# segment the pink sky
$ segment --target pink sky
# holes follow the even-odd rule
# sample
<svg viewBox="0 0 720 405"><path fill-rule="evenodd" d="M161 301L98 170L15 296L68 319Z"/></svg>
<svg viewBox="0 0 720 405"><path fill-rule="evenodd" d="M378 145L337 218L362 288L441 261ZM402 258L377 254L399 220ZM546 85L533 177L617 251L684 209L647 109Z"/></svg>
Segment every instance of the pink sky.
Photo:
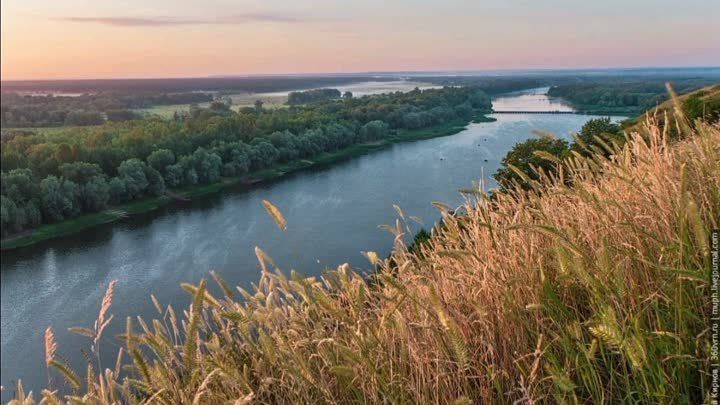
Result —
<svg viewBox="0 0 720 405"><path fill-rule="evenodd" d="M631 67L650 66L720 66L720 24L713 20L720 14L720 1L684 0L681 10L670 0L605 1L601 4L563 0L540 2L517 0L504 2L452 0L444 1L416 0L346 2L326 0L284 1L215 0L93 1L81 0L2 0L2 80L137 77L183 77L225 74L302 73L427 70L468 70L517 68Z"/></svg>

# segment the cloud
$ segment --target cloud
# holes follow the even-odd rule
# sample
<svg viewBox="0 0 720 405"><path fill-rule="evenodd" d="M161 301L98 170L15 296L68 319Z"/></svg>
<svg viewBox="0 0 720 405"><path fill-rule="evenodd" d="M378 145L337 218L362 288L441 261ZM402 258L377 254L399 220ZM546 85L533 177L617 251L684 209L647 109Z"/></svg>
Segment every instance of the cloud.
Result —
<svg viewBox="0 0 720 405"><path fill-rule="evenodd" d="M72 17L74 16L56 18L56 20L79 23L94 23L112 26L123 27L158 26L204 25L233 25L257 22L296 23L307 21L294 17L274 14L254 13L215 18L183 18L162 16L154 17L131 17L127 16L113 17Z"/></svg>

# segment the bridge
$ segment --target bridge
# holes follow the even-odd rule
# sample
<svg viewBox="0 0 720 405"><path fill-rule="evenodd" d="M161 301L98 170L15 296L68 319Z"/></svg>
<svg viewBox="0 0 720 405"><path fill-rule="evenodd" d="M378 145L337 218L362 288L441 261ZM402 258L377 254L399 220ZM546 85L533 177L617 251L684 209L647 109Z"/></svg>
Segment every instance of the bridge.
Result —
<svg viewBox="0 0 720 405"><path fill-rule="evenodd" d="M532 111L512 110L495 110L491 113L496 114L579 114L575 111L561 111L557 110L549 111Z"/></svg>

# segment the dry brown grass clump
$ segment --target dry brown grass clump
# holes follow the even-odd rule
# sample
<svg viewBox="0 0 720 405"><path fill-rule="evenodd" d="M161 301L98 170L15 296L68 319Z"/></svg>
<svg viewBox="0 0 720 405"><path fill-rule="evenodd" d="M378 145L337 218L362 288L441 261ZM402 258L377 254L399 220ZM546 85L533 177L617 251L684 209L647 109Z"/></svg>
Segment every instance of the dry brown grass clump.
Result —
<svg viewBox="0 0 720 405"><path fill-rule="evenodd" d="M158 320L127 319L126 343L114 370L89 364L86 382L74 388L74 396L62 397L57 393L44 391L44 403L132 404L533 404L700 403L708 388L703 384L707 358L708 233L720 227L720 128L704 123L677 126L684 138L672 144L652 119L608 160L601 155L585 158L578 155L562 163L559 176L546 176L530 190L496 194L491 200L480 193L453 216L446 210L430 241L411 254L403 245L404 225L396 225L397 247L391 258L383 261L371 252L367 255L381 270L371 281L344 265L320 278L304 278L293 271L289 277L274 269L268 255L257 250L264 271L254 291L232 290L218 275L211 274L224 293L220 298L208 293L206 283L182 286L195 297L191 306L182 312L158 304Z"/></svg>

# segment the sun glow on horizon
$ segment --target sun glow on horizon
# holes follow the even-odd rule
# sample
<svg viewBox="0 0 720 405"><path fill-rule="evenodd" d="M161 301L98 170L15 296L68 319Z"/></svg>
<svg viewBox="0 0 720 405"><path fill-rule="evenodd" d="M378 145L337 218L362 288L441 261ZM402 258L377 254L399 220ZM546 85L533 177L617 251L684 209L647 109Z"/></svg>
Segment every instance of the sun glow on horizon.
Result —
<svg viewBox="0 0 720 405"><path fill-rule="evenodd" d="M141 1L88 3L78 0L55 3L48 0L2 1L2 80L155 77L193 77L240 74L339 73L382 71L423 71L552 68L682 66L720 66L720 44L711 40L720 36L720 26L712 21L720 12L720 5L694 0L685 5L668 19L663 17L673 5L669 0L633 2L632 6L616 0L591 5L562 0L553 0L553 7L525 2L513 5L494 2L449 1L441 4L400 1L385 4L375 0L356 4L338 4L329 0L312 0L301 5L288 1L259 2L215 0L212 7L185 0L146 3Z"/></svg>

